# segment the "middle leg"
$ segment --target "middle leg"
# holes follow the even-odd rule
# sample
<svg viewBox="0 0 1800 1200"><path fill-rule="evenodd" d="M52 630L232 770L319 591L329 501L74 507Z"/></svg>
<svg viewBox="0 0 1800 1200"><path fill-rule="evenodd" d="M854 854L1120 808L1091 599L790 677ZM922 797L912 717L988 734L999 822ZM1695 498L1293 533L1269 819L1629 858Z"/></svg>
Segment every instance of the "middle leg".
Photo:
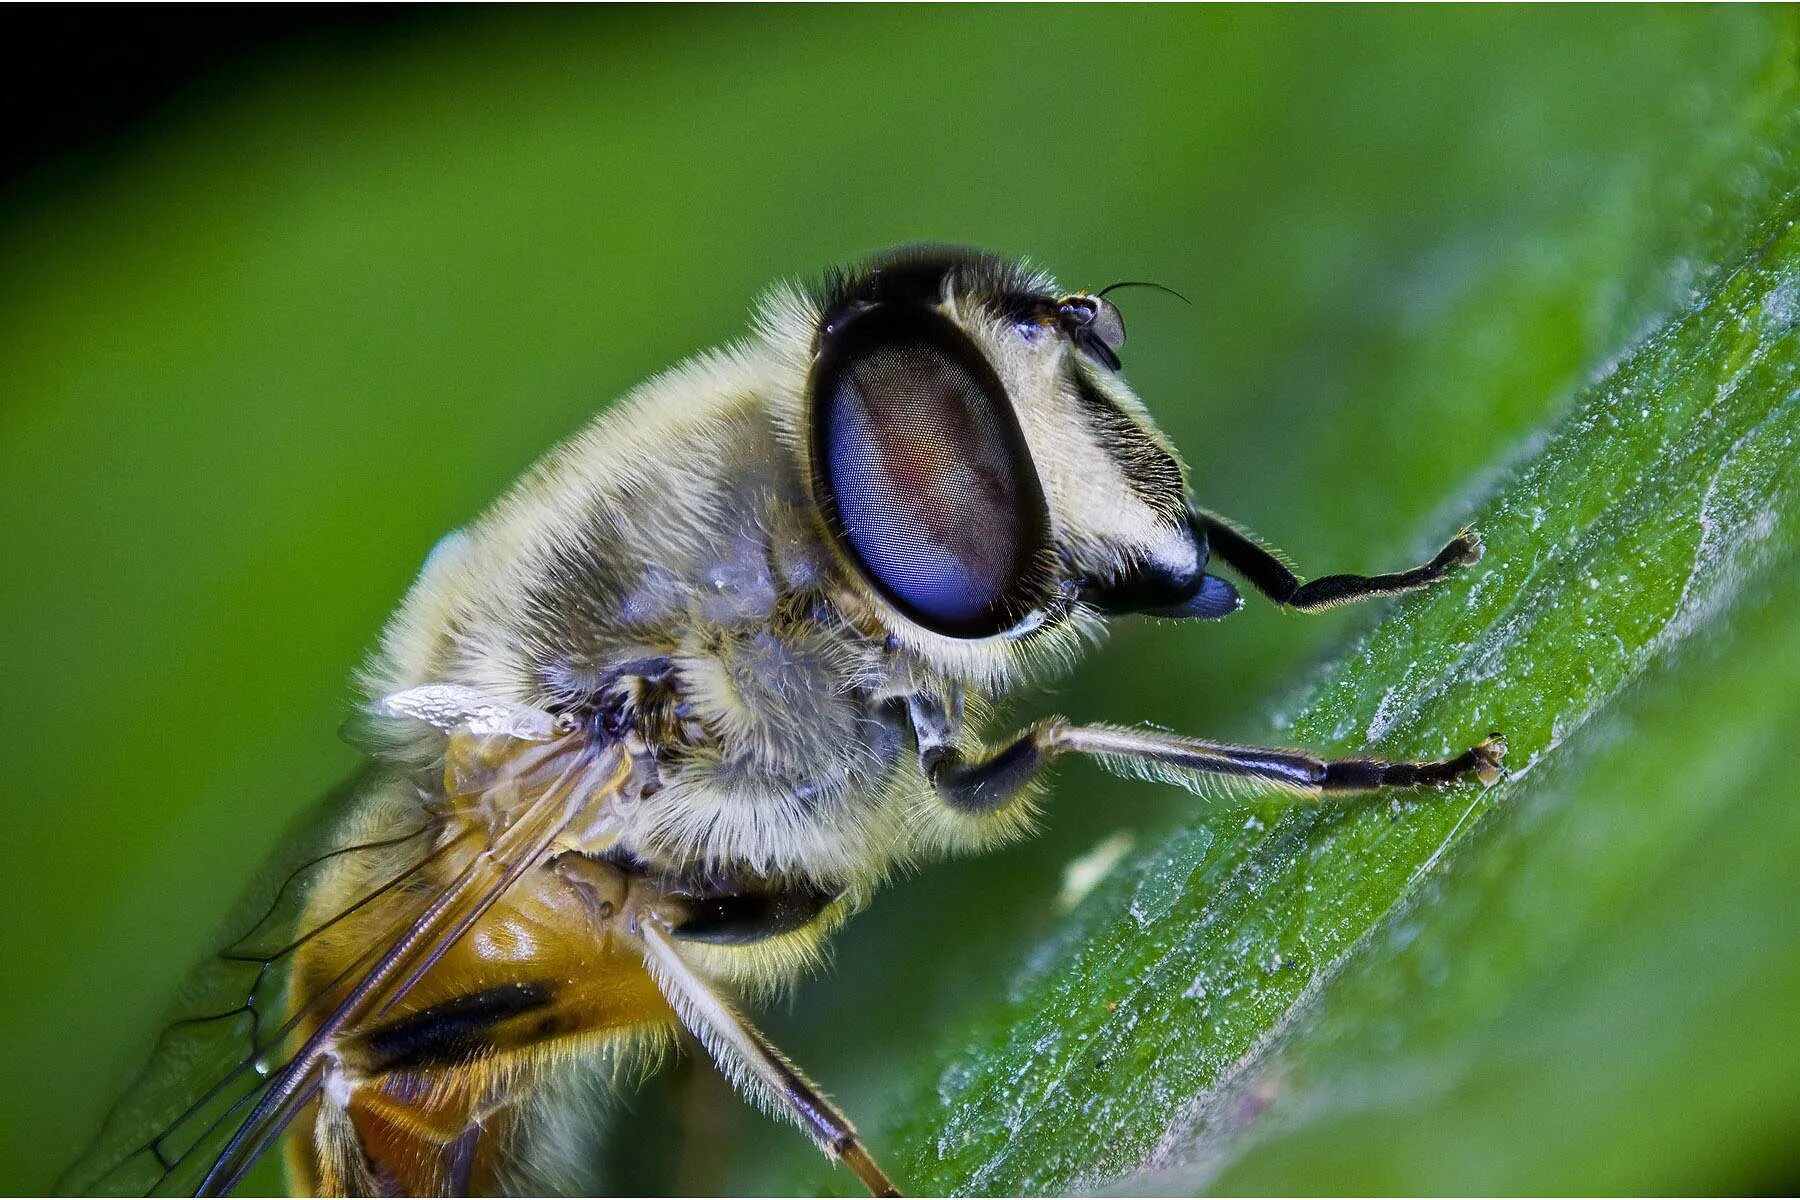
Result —
<svg viewBox="0 0 1800 1200"><path fill-rule="evenodd" d="M1181 736L1156 730L1074 725L1058 717L1042 721L992 752L971 759L956 748L954 711L928 697L915 697L909 702L918 742L920 767L948 806L971 815L995 812L1008 803L1049 763L1066 752L1088 755L1114 770L1153 768L1175 779L1217 776L1261 782L1309 797L1392 788L1444 787L1471 776L1488 785L1499 779L1505 741L1497 732L1458 755L1443 759L1398 762L1366 757L1327 759L1299 750L1253 747Z"/></svg>

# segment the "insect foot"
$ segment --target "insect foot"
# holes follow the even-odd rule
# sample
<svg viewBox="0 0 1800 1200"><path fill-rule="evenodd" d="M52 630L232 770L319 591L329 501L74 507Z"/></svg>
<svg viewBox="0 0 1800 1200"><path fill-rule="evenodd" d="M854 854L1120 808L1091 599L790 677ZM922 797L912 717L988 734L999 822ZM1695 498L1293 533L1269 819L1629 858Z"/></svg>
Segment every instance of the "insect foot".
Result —
<svg viewBox="0 0 1800 1200"><path fill-rule="evenodd" d="M1471 566L1479 562L1485 554L1485 547L1479 532L1470 526L1460 531L1434 558L1431 565L1445 572L1452 568Z"/></svg>
<svg viewBox="0 0 1800 1200"><path fill-rule="evenodd" d="M1503 762L1507 747L1504 735L1495 730L1468 752L1476 761L1472 769L1483 787L1491 787L1505 777ZM1476 541L1477 555L1479 555L1479 540Z"/></svg>

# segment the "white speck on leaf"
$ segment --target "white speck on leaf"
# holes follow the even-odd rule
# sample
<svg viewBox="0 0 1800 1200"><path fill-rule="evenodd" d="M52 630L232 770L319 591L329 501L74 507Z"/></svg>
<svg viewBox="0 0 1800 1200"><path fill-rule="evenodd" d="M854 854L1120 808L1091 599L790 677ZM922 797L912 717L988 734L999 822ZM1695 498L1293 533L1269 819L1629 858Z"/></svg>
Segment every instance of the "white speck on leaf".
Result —
<svg viewBox="0 0 1800 1200"><path fill-rule="evenodd" d="M1059 914L1066 914L1074 910L1129 852L1135 843L1135 834L1128 830L1118 830L1106 837L1086 853L1070 861L1064 868L1061 888L1054 903L1055 909Z"/></svg>

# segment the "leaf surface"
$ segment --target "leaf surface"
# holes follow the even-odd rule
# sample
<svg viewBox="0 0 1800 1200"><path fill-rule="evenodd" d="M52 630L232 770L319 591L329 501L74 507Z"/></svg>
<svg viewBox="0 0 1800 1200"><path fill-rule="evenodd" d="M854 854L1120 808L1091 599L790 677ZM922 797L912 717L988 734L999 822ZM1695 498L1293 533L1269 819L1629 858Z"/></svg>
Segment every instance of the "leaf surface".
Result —
<svg viewBox="0 0 1800 1200"><path fill-rule="evenodd" d="M1410 756L1450 753L1497 727L1509 736L1511 779L1493 789L1213 815L1171 836L1110 881L1039 954L1003 1001L971 1021L907 1126L907 1178L924 1190L1013 1193L1083 1190L1137 1174L1136 1187L1428 1192L1713 1187L1770 1148L1778 1114L1800 1112L1793 981L1800 977L1793 773L1783 760L1796 712L1793 539L1800 522L1800 237L1790 200L1769 217L1757 248L1696 305L1640 344L1523 454L1467 513L1487 539L1488 559L1453 585L1399 605L1315 681L1268 737L1292 744ZM1708 1073L1761 1083L1756 1121L1732 1121L1752 1106L1693 1084Z"/></svg>

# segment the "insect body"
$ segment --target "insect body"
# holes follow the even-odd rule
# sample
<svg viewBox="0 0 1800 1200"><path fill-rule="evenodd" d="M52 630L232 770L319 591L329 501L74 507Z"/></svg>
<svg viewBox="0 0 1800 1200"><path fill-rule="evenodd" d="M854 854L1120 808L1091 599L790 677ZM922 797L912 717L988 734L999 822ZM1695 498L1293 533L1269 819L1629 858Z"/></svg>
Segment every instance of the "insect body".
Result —
<svg viewBox="0 0 1800 1200"><path fill-rule="evenodd" d="M269 916L210 969L75 1186L224 1192L282 1136L294 1183L318 1193L446 1193L579 1187L586 1122L569 1118L592 1077L647 1059L685 1027L743 1095L796 1125L878 1194L893 1190L847 1119L747 1021L739 1005L786 985L816 962L821 944L900 863L985 848L1025 832L1043 768L1063 753L1184 782L1222 775L1310 795L1498 777L1498 737L1441 762L1343 760L1053 719L990 743L977 732L979 707L1067 663L1118 614L1216 620L1241 604L1216 562L1277 603L1299 611L1424 587L1480 557L1479 540L1461 533L1428 563L1393 575L1299 580L1253 538L1190 503L1185 467L1118 374L1123 321L1103 296L1062 293L1046 276L980 252L913 248L834 277L821 290L773 292L750 339L653 379L546 458L488 513L434 550L365 675L371 756L315 851L282 877ZM236 1066L209 1076L221 1050Z"/></svg>

